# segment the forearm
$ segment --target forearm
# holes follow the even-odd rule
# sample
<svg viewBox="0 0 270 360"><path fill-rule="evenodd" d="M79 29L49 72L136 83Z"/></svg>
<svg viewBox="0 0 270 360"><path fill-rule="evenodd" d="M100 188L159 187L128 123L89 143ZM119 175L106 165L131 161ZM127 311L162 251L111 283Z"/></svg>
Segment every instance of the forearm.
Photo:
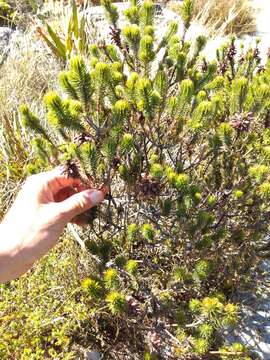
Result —
<svg viewBox="0 0 270 360"><path fill-rule="evenodd" d="M33 261L28 258L23 250L18 243L17 239L13 236L11 231L4 225L0 223L0 284L16 278L23 274L33 265Z"/></svg>

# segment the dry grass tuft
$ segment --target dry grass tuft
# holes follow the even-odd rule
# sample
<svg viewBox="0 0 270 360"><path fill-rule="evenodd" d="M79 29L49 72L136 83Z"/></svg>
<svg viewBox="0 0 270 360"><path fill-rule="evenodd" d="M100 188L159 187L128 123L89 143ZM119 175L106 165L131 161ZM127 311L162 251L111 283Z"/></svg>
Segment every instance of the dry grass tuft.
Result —
<svg viewBox="0 0 270 360"><path fill-rule="evenodd" d="M21 37L16 38L15 44L4 64L0 68L0 210L0 219L17 189L19 181L24 177L24 167L30 159L30 144L31 136L21 129L18 113L18 107L23 103L30 103L33 110L39 114L44 111L43 106L43 97L48 88L55 86L59 67L54 58L47 51L41 42L33 40L33 34L26 34Z"/></svg>
<svg viewBox="0 0 270 360"><path fill-rule="evenodd" d="M195 4L194 13L197 19L207 27L213 29L213 31L219 31L222 27L222 30L225 35L232 34L239 36L246 34L256 32L256 26L254 10L251 5L249 0L223 0L219 1L215 0L195 0Z"/></svg>
<svg viewBox="0 0 270 360"><path fill-rule="evenodd" d="M205 27L211 36L220 36L232 34L239 36L246 34L253 33L256 31L256 22L254 10L251 5L249 0L195 0L195 3L193 19L194 20ZM181 4L174 2L168 4L170 9L178 13L180 12Z"/></svg>
<svg viewBox="0 0 270 360"><path fill-rule="evenodd" d="M1 91L0 96L0 114L9 114L14 112L21 103L29 102L33 104L40 103L45 92L47 91L50 84L51 76L55 80L56 74L54 69L50 69L49 65L46 61L46 55L44 56L34 53L27 53L23 58L18 60L14 59L7 60L7 62L1 67L0 86Z"/></svg>

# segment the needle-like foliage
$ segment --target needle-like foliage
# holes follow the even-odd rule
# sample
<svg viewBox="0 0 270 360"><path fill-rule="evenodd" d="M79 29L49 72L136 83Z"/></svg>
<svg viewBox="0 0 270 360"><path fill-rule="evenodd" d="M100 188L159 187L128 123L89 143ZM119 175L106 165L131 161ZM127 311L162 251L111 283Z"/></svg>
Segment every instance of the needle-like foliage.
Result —
<svg viewBox="0 0 270 360"><path fill-rule="evenodd" d="M186 359L190 356L204 356L220 345L218 336L224 327L238 322L238 306L228 303L230 294L251 280L253 268L261 255L267 254L267 246L261 247L269 228L270 171L270 61L262 67L257 48L237 54L234 39L217 51L217 60L209 62L201 55L207 39L201 35L192 43L186 42L184 35L192 17L193 1L185 0L183 6L184 33L180 34L176 23L171 23L161 39L156 38L155 5L149 0L139 4L133 1L125 15L129 22L119 29L117 7L107 0L103 4L111 26L112 44L98 43L90 47L91 58L76 57L71 59L67 71L61 73L59 79L64 95L51 92L45 98L49 136L35 116L25 107L20 108L24 125L40 137L58 139L54 148L54 156L43 156L42 167L55 165L53 159L68 160L66 164L89 187L107 188L108 192L104 204L85 214L94 229L85 244L92 257L93 278L83 281L83 288L97 311L97 327L107 310L110 314L110 329L119 326L127 340L135 341L137 350L143 357L141 342L152 346L162 359ZM150 327L156 331L148 340L143 330ZM169 356L164 350L169 343L172 349ZM41 170L38 152L36 166L36 171ZM137 344L133 331L141 334ZM181 355L181 348L189 352Z"/></svg>

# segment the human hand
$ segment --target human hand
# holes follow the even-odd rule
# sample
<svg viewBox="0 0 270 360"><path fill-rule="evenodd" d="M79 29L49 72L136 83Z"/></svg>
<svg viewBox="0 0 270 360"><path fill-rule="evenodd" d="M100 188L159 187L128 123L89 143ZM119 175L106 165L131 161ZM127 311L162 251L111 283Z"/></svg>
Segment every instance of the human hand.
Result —
<svg viewBox="0 0 270 360"><path fill-rule="evenodd" d="M57 169L31 176L27 179L10 210L9 210L0 227L0 282L6 281L17 277L27 271L33 264L37 260L49 251L56 243L64 229L66 224L73 221L78 222L78 216L104 200L104 193L99 190L85 188L80 179L69 178L65 175L62 167L55 168Z"/></svg>

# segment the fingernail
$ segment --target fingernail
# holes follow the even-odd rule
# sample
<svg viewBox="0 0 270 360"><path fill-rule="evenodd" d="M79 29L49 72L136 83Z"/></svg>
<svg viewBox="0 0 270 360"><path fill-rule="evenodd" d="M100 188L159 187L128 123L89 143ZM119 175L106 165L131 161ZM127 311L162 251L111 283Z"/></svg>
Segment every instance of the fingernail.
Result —
<svg viewBox="0 0 270 360"><path fill-rule="evenodd" d="M96 205L104 200L104 195L102 191L96 190L93 190L89 191L89 197L92 204L92 205Z"/></svg>

